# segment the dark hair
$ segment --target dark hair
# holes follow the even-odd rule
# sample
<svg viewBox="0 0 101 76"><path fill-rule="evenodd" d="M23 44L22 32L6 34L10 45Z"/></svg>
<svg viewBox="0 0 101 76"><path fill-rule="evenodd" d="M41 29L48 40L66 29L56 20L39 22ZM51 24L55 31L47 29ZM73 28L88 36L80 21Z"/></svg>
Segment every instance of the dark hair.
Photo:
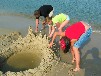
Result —
<svg viewBox="0 0 101 76"><path fill-rule="evenodd" d="M69 51L70 47L70 39L67 37L65 36L61 38L60 41L60 46L64 53L67 53ZM62 47L63 44L64 47Z"/></svg>
<svg viewBox="0 0 101 76"><path fill-rule="evenodd" d="M40 11L39 10L35 10L34 13L35 17L36 15L39 16L40 16Z"/></svg>

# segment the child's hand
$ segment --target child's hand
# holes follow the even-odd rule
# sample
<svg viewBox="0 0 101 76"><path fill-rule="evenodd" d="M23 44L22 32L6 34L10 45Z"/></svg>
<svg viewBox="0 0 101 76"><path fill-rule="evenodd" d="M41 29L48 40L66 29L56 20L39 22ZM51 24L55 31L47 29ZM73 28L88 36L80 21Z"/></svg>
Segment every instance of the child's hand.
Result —
<svg viewBox="0 0 101 76"><path fill-rule="evenodd" d="M51 34L47 37L51 38L53 36Z"/></svg>
<svg viewBox="0 0 101 76"><path fill-rule="evenodd" d="M58 29L59 30L61 30L60 26Z"/></svg>
<svg viewBox="0 0 101 76"><path fill-rule="evenodd" d="M62 32L62 29L60 28L58 28L59 32Z"/></svg>
<svg viewBox="0 0 101 76"><path fill-rule="evenodd" d="M49 48L52 48L53 43L52 42L49 44Z"/></svg>
<svg viewBox="0 0 101 76"><path fill-rule="evenodd" d="M36 34L38 31L38 29L35 29Z"/></svg>
<svg viewBox="0 0 101 76"><path fill-rule="evenodd" d="M48 37L49 38L51 38L50 34Z"/></svg>
<svg viewBox="0 0 101 76"><path fill-rule="evenodd" d="M42 24L44 27L46 25L46 21L43 21Z"/></svg>

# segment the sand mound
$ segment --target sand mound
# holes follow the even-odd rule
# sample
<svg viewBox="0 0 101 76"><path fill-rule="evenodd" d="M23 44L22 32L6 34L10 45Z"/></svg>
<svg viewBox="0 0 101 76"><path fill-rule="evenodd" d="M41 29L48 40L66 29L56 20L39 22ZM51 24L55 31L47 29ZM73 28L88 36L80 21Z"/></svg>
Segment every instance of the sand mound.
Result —
<svg viewBox="0 0 101 76"><path fill-rule="evenodd" d="M16 54L25 52L28 53L32 53L38 57L41 62L39 62L39 65L37 67L22 71L17 72L9 71L5 72L7 73L3 73L1 70L0 74L4 76L49 76L49 75L51 76L50 73L53 74L58 74L54 71L55 72L51 72L57 68L55 67L59 67L60 71L59 69L58 72L63 71L63 69L65 68L69 68L68 69L72 67L73 66L68 64L68 66L66 63L62 63L61 61L61 65L58 58L55 54L54 51L53 51L49 48L48 47L49 42L45 34L43 37L41 34L40 34L36 36L33 33L33 29L32 31L31 27L29 27L27 36L23 38L21 36L19 33L14 33L14 32L6 36L6 35L1 36L0 39L0 44L1 42L0 49L0 62L2 63L6 61L8 59L13 55L17 55ZM69 73L67 72L67 74L71 74ZM64 66L64 64L65 64L65 67ZM57 75L52 75L55 76ZM63 66L61 66L62 64Z"/></svg>

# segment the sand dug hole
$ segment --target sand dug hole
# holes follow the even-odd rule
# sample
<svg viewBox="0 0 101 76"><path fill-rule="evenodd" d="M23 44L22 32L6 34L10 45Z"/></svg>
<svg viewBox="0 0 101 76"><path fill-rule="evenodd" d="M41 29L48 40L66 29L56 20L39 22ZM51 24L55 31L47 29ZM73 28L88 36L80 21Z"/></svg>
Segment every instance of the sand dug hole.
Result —
<svg viewBox="0 0 101 76"><path fill-rule="evenodd" d="M0 62L4 62L4 66L2 68L3 72L6 72L5 75L11 76L11 75L19 73L19 75L24 75L29 74L29 76L32 74L33 76L34 74L38 76L40 75L40 76L50 70L54 63L55 65L56 61L57 58L53 51L51 49L47 48L48 46L48 40L44 34L44 36L43 38L41 34L37 36L36 37L33 33L33 30L29 27L27 36L23 38L21 36L19 33L12 33L8 35L4 35L0 37L1 41L0 42L1 42L1 46L2 48L0 50L1 50L0 55ZM24 72L27 71L26 73Z"/></svg>

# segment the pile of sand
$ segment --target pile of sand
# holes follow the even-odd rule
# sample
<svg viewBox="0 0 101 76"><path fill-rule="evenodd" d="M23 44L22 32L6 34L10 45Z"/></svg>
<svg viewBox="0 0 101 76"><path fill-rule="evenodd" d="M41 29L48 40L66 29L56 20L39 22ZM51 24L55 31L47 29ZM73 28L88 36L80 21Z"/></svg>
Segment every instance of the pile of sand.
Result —
<svg viewBox="0 0 101 76"><path fill-rule="evenodd" d="M76 72L76 73L71 70L73 67L74 69L74 65L71 64L72 56L71 58L71 53L69 53L65 54L54 45L54 47L53 49L47 48L49 43L48 39L45 34L43 37L40 33L36 36L33 33L33 31L31 27L29 27L28 32L28 33L24 38L20 33L16 32L13 32L9 34L3 35L0 36L0 63L5 63L10 57L20 53L26 54L24 53L33 53L30 55L34 55L37 56L40 62L38 64L35 68L31 67L31 68L15 72L13 71L7 71L10 70L6 67L8 69L5 73L3 69L5 67L1 65L0 70L1 68L0 75L3 76L1 75L6 76L90 76L88 75L100 76L101 74L100 69L101 71L100 63L101 65L101 40L101 34L98 32L93 32L93 33L90 39L80 48L81 62L81 68L80 72ZM12 31L8 31L8 33L10 32Z"/></svg>
<svg viewBox="0 0 101 76"><path fill-rule="evenodd" d="M5 63L5 61L7 61L12 55L16 55L16 54L21 52L22 53L26 53L24 52L31 53L32 53L38 57L41 61L39 64L40 65L32 69L28 68L30 69L26 70L18 72L8 71L4 73L1 70L0 72L1 76L3 75L4 76L61 76L62 74L65 75L69 76L73 76L74 74L71 70L71 69L73 66L73 65L62 62L61 62L52 49L48 48L48 46L49 42L47 37L46 36L46 35L43 36L40 34L36 36L33 33L33 31L31 27L29 27L27 36L22 38L22 36L18 33L12 33L8 35L4 35L0 37L0 44L1 42L0 49L0 62L3 63L1 62ZM57 49L56 49L57 51L59 50Z"/></svg>

